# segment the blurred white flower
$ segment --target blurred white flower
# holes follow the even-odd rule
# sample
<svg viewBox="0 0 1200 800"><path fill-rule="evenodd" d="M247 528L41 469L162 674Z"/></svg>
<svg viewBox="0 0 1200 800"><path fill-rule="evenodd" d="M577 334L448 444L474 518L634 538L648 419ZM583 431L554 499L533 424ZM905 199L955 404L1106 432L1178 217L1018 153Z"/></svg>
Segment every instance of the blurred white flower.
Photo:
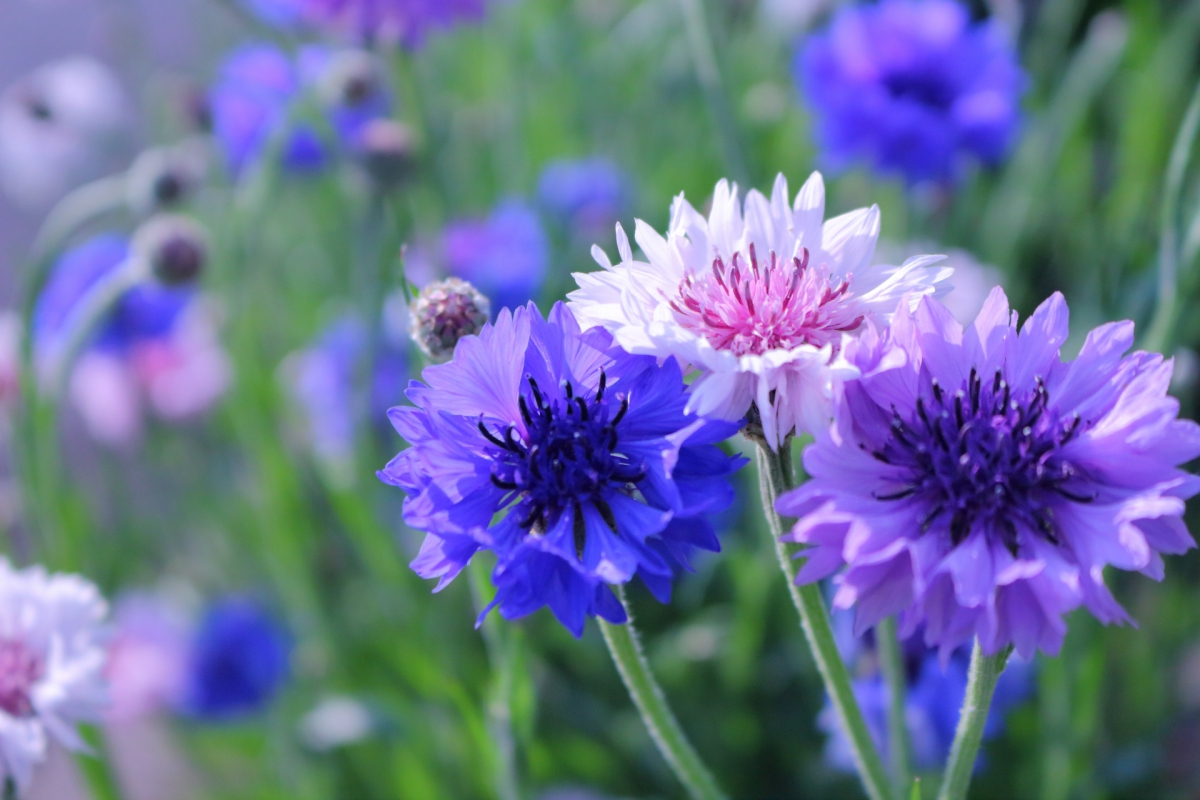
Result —
<svg viewBox="0 0 1200 800"><path fill-rule="evenodd" d="M128 130L128 103L123 89L112 71L92 58L76 56L46 65L11 85L0 97L0 187L17 204L32 209L44 207L81 182L95 176L119 146Z"/></svg>
<svg viewBox="0 0 1200 800"><path fill-rule="evenodd" d="M789 38L808 28L819 15L837 4L836 0L760 0L759 13L764 28L784 38Z"/></svg>
<svg viewBox="0 0 1200 800"><path fill-rule="evenodd" d="M70 750L83 751L88 747L75 728L77 722L98 721L108 698L104 676L105 651L102 643L107 605L94 585L77 575L49 574L40 566L16 571L5 558L0 557L0 783L11 777L22 795L31 785L34 768L46 759L53 739Z"/></svg>
<svg viewBox="0 0 1200 800"><path fill-rule="evenodd" d="M321 700L300 722L300 737L306 746L315 751L322 752L355 743L367 737L374 726L371 713L361 702L349 696L335 695Z"/></svg>

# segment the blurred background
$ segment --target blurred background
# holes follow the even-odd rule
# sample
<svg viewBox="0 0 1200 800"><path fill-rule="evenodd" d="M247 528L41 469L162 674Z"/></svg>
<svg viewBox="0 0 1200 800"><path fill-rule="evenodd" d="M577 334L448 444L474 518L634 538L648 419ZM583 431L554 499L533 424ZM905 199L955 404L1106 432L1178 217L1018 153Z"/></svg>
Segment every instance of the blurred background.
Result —
<svg viewBox="0 0 1200 800"><path fill-rule="evenodd" d="M485 571L464 576L438 595L406 568L421 539L400 522L401 495L374 475L403 445L385 417L424 362L408 334L406 290L452 274L472 280L499 308L535 299L545 311L575 285L570 272L593 270L592 244L615 254L614 224L643 219L662 232L675 194L702 208L722 176L767 193L780 172L795 191L815 168L825 172L827 217L878 202L883 216L877 263L945 252L957 270L951 309L969 321L997 282L1025 314L1056 289L1070 301L1074 351L1093 325L1132 317L1145 347L1176 356L1174 391L1187 415L1195 411L1200 185L1191 152L1200 122L1200 1L1020 0L860 3L821 0L309 0L2 0L0 22L0 434L4 439L0 523L11 559L86 574L113 600L112 711L88 733L96 758L53 754L34 779L37 798L540 799L675 798L683 795L646 733L593 626L577 642L544 611L517 623L473 624L489 595ZM1198 798L1200 787L1200 555L1172 559L1162 584L1125 573L1108 578L1140 628L1103 628L1087 614L1073 615L1063 655L1010 668L972 789L976 798ZM660 606L640 584L631 590L651 661L687 732L733 798L859 797L781 579L749 469L738 475L741 503L720 521L724 551L679 580L672 604ZM931 798L965 684L964 660L937 667L920 648L909 648L910 716ZM71 322L132 252L153 254L160 281L113 294L81 338ZM842 638L870 717L879 679L871 641Z"/></svg>

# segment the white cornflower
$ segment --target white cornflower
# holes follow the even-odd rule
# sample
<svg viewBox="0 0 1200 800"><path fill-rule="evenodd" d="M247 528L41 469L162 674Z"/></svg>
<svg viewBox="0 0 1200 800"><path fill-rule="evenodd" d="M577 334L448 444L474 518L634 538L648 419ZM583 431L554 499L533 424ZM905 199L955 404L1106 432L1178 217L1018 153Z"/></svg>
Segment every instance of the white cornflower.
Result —
<svg viewBox="0 0 1200 800"><path fill-rule="evenodd" d="M46 759L51 737L70 750L88 749L75 727L76 722L99 720L108 696L103 673L106 657L102 639L107 606L95 585L76 575L48 574L41 566L16 571L5 558L0 557L0 787L11 778L21 794L30 786L35 766Z"/></svg>
<svg viewBox="0 0 1200 800"><path fill-rule="evenodd" d="M839 381L853 371L839 359L843 337L854 334L868 318L884 325L906 294L914 305L921 295L948 291L949 268L934 265L942 256L918 256L899 266L870 266L879 232L879 207L860 209L824 222L824 180L814 172L790 206L786 179L779 175L770 199L752 190L741 207L735 186L718 182L707 221L680 195L674 202L666 239L638 219L634 237L648 261L635 261L625 231L616 226L620 262L615 266L598 246L592 252L604 271L574 275L580 287L568 299L581 325L606 327L629 353L671 357L700 371L687 411L736 421L756 407L765 439L775 448L791 431L810 432L829 423L830 403Z"/></svg>

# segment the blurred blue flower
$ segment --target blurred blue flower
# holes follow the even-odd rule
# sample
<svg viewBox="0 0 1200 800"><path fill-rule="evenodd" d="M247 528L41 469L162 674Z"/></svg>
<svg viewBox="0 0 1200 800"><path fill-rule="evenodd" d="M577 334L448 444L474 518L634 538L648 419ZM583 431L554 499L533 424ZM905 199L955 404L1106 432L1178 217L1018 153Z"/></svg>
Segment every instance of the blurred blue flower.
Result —
<svg viewBox="0 0 1200 800"><path fill-rule="evenodd" d="M409 48L419 47L431 31L438 28L447 28L459 22L477 20L484 16L488 0L295 0L305 17L324 28L362 42L398 42Z"/></svg>
<svg viewBox="0 0 1200 800"><path fill-rule="evenodd" d="M901 643L907 677L906 718L914 765L921 770L939 769L947 759L952 745L967 684L970 652L966 646L954 651L943 667L936 649L925 647L919 632ZM1007 713L1027 699L1034 692L1035 663L1013 657L997 683L984 732L985 740L1002 734ZM854 681L854 692L876 745L886 761L889 748L887 719L888 693L882 676L872 665L872 674ZM853 773L855 769L851 747L841 728L832 707L828 701L818 720L818 726L828 734L825 753L826 762L840 770ZM874 650L873 635L859 640L855 659L865 663L863 655ZM849 614L834 614L849 619Z"/></svg>
<svg viewBox="0 0 1200 800"><path fill-rule="evenodd" d="M885 0L875 5L848 5L837 12L827 30L809 38L795 58L794 72L817 118L817 133L824 160L835 170L864 159L881 173L899 173L910 182L955 180L970 155L990 166L1003 158L1015 139L1020 120L1019 98L1026 84L1014 48L1002 26L991 22L972 24L967 8L954 0Z"/></svg>
<svg viewBox="0 0 1200 800"><path fill-rule="evenodd" d="M540 176L538 186L538 198L542 207L561 223L582 234L609 228L617 221L629 200L630 188L629 177L611 160L602 156L576 160L558 160L547 165Z"/></svg>
<svg viewBox="0 0 1200 800"><path fill-rule="evenodd" d="M298 172L311 172L324 167L331 155L318 130L309 122L288 120L303 91L312 91L315 100L323 100L323 109L340 145L351 150L356 146L363 127L371 120L388 115L390 102L381 82L366 84L360 93L327 91L319 98L317 90L337 75L345 61L363 61L368 57L359 51L339 51L317 46L301 47L294 59L272 44L252 44L234 51L222 65L218 79L208 94L213 132L224 152L231 171L238 174L262 155L275 135L281 135L281 126L289 125L281 150L282 163L289 169Z"/></svg>
<svg viewBox="0 0 1200 800"><path fill-rule="evenodd" d="M380 479L405 491L404 522L428 534L412 569L444 588L480 549L492 549L498 561L491 577L498 591L492 604L505 619L517 619L548 605L560 622L578 638L589 615L624 623L626 614L609 587L640 578L661 602L669 601L674 567L686 568L694 549L719 551L719 542L708 515L725 509L734 499L728 476L744 463L714 446L737 431L737 423L705 421L683 411L688 398L678 363L624 353L602 327L581 331L570 310L558 303L546 319L532 303L501 314L478 335L460 339L451 362L425 368L422 383L413 381L406 394L413 404L390 411L394 427L411 445L380 471Z"/></svg>
<svg viewBox="0 0 1200 800"><path fill-rule="evenodd" d="M285 379L306 420L309 438L315 455L323 464L338 469L349 465L353 458L356 430L356 373L360 366L369 335L365 325L356 317L344 316L325 329L310 347L292 356L287 363ZM386 427L388 409L401 398L408 379L407 359L404 350L394 339L385 336L376 350L368 412L372 426Z"/></svg>
<svg viewBox="0 0 1200 800"><path fill-rule="evenodd" d="M177 420L202 412L223 393L230 379L231 369L217 339L215 322L195 287L168 287L148 280L125 292L115 303L72 368L70 391L72 400L95 439L111 444L124 444L135 438L140 429L142 405L149 405L161 418ZM127 236L103 233L66 252L53 267L34 307L32 318L32 349L36 374L42 383L55 380L78 317L86 303L127 260L131 249Z"/></svg>
<svg viewBox="0 0 1200 800"><path fill-rule="evenodd" d="M546 275L549 258L549 242L537 213L519 199L508 199L498 204L486 219L457 221L448 225L443 232L443 247L449 272L470 282L491 299L494 316L504 308L518 308L536 297Z"/></svg>
<svg viewBox="0 0 1200 800"><path fill-rule="evenodd" d="M199 719L220 721L254 713L267 705L288 677L291 643L287 634L277 621L256 603L246 598L232 597L215 603L206 613L196 633L190 652L183 710Z"/></svg>

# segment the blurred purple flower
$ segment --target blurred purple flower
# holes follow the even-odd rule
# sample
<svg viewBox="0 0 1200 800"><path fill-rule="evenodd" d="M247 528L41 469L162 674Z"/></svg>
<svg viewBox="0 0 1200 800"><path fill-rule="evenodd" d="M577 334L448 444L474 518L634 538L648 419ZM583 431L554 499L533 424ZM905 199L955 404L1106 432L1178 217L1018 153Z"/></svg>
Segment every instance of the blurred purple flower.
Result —
<svg viewBox="0 0 1200 800"><path fill-rule="evenodd" d="M110 705L106 714L111 722L124 723L176 707L182 702L185 685L191 627L185 615L153 593L137 593L122 598L117 604L115 615L115 630L109 649L106 672L110 685Z"/></svg>
<svg viewBox="0 0 1200 800"><path fill-rule="evenodd" d="M810 37L795 58L794 72L817 118L817 131L824 158L832 169L841 169L858 160L865 160L881 173L899 173L911 183L955 180L970 155L988 165L998 163L1010 150L1020 123L1020 96L1026 83L1013 47L1001 25L990 23L972 24L967 8L954 0L883 0L879 4L848 5L837 11L827 31Z"/></svg>
<svg viewBox="0 0 1200 800"><path fill-rule="evenodd" d="M1104 623L1131 621L1102 581L1106 565L1163 578L1163 554L1181 554L1195 545L1182 519L1186 499L1200 491L1200 480L1176 467L1200 455L1200 425L1177 418L1179 403L1166 394L1173 364L1145 351L1122 357L1134 342L1132 322L1109 323L1090 332L1076 361L1063 363L1059 351L1068 336L1068 307L1058 293L1042 304L1019 331L1003 291L995 288L972 326L964 329L939 302L924 297L913 312L902 306L885 332L872 329L847 347L846 358L862 375L846 383L831 429L820 432L803 457L811 481L778 501L779 512L799 519L789 539L810 545L797 582L813 582L838 572L834 606L855 609L857 632L897 613L905 636L924 623L926 642L948 654L976 635L985 653L994 654L1011 643L1022 657L1059 651L1066 628L1064 615L1082 604Z"/></svg>
<svg viewBox="0 0 1200 800"><path fill-rule="evenodd" d="M359 95L343 97L327 91L319 99L317 89L348 60L361 61L370 57L358 51L339 51L317 46L302 47L294 59L273 45L256 44L237 49L222 65L218 79L208 94L214 135L224 151L231 171L238 175L265 152L274 136L287 135L280 152L284 165L295 172L315 171L326 165L331 156L319 132L309 123L288 121L293 105L304 91L312 91L316 100L324 100L324 110L341 146L353 151L364 126L372 120L389 114L390 101L380 81Z"/></svg>
<svg viewBox="0 0 1200 800"><path fill-rule="evenodd" d="M129 107L125 93L116 76L104 65L90 58L76 56L46 65L11 85L0 98L0 185L9 197L24 208L44 207L81 182L98 176L121 148L129 131Z"/></svg>
<svg viewBox="0 0 1200 800"><path fill-rule="evenodd" d="M447 226L443 233L443 248L449 272L470 282L491 300L494 315L504 308L516 309L536 297L546 275L549 258L549 243L537 213L521 201L511 198L499 204L486 219L456 221Z"/></svg>
<svg viewBox="0 0 1200 800"><path fill-rule="evenodd" d="M151 282L133 288L120 298L74 366L69 388L71 398L95 439L110 444L126 444L138 435L144 405L166 420L183 419L203 412L226 391L232 370L216 336L216 323L212 311L194 288L167 288ZM64 254L54 266L33 310L32 342L35 370L43 383L52 379L68 342L70 330L86 300L99 289L105 279L124 264L129 254L129 241L121 235L105 234L91 239Z"/></svg>
<svg viewBox="0 0 1200 800"><path fill-rule="evenodd" d="M365 325L356 317L344 316L325 329L309 348L293 354L285 362L282 374L305 419L310 444L317 459L337 475L351 474L357 429L356 420L356 373L360 368L369 335ZM401 397L408 380L407 358L403 348L394 337L385 336L378 346L373 369L368 411L372 427L386 427L388 409Z"/></svg>
<svg viewBox="0 0 1200 800"><path fill-rule="evenodd" d="M425 384L412 382L406 395L415 404L390 411L396 429L411 445L380 471L381 480L405 490L404 521L427 536L412 569L444 588L481 548L494 551L498 561L492 576L498 594L479 619L495 605L506 620L522 617L548 605L562 624L578 638L589 615L624 623L626 613L609 588L640 577L661 602L669 601L673 566L686 568L693 549L719 550L718 538L706 515L726 509L734 495L727 477L743 463L714 446L736 431L735 423L705 421L684 413L686 390L677 362L625 354L601 327L582 332L568 308L558 303L547 319L532 305L500 313L497 323L459 341L452 362L424 369Z"/></svg>
<svg viewBox="0 0 1200 800"><path fill-rule="evenodd" d="M484 16L488 0L297 0L305 17L322 27L349 37L354 41L367 43L376 41L397 42L408 48L420 47L429 33L438 28L448 28L459 22L479 20Z"/></svg>
<svg viewBox="0 0 1200 800"><path fill-rule="evenodd" d="M291 646L289 637L278 621L256 603L246 598L231 597L221 600L210 607L202 619L190 648L182 710L201 720L224 721L260 711L272 700L288 677Z"/></svg>
<svg viewBox="0 0 1200 800"><path fill-rule="evenodd" d="M968 648L959 648L942 664L935 650L924 647L919 638L913 637L902 643L906 659L907 690L905 714L914 765L922 771L939 769L946 762L954 738L966 689L970 656ZM984 732L985 740L1002 734L1007 713L1020 704L1033 693L1035 675L1034 662L1012 658L999 680L991 704ZM889 699L885 682L876 669L871 674L854 680L854 692L875 743L886 761L889 750L887 718ZM837 769L852 773L856 771L852 750L829 701L818 718L818 726L829 735L825 751L826 762Z"/></svg>
<svg viewBox="0 0 1200 800"><path fill-rule="evenodd" d="M615 224L629 200L630 189L628 176L611 160L603 157L591 157L579 160L558 160L547 165L539 178L538 197L541 206L562 223L582 235L590 236Z"/></svg>

